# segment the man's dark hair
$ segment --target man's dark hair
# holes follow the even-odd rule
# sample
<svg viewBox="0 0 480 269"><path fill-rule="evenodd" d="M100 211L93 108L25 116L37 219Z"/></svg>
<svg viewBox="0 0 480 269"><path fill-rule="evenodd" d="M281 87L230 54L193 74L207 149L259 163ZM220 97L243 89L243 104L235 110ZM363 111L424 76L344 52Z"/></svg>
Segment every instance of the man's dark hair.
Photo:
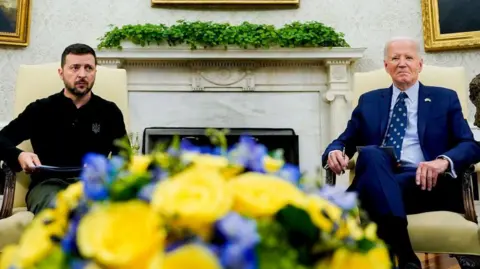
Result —
<svg viewBox="0 0 480 269"><path fill-rule="evenodd" d="M97 65L97 60L95 51L89 46L85 44L77 43L76 44L68 45L70 46L66 47L62 54L61 59L61 66L62 68L65 64L66 60L66 56L70 54L78 55L82 55L89 54L93 55L95 60L95 65Z"/></svg>

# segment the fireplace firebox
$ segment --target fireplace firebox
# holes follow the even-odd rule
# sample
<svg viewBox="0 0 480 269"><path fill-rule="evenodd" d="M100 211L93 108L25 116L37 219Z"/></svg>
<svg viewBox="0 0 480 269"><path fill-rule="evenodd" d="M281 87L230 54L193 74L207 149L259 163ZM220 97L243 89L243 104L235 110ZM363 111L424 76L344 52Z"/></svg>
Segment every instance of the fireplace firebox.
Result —
<svg viewBox="0 0 480 269"><path fill-rule="evenodd" d="M265 145L269 151L277 149L283 149L285 161L292 164L299 165L299 142L298 137L293 129L261 128L228 128L229 132L226 137L227 139L228 146L231 146L238 142L241 135L251 135L257 142ZM210 140L205 134L207 128L189 128L155 127L149 127L144 130L143 134L142 153L147 154L151 152L158 143L167 143L171 141L174 136L179 136L180 139L187 139L193 144L197 146L205 146L210 145Z"/></svg>

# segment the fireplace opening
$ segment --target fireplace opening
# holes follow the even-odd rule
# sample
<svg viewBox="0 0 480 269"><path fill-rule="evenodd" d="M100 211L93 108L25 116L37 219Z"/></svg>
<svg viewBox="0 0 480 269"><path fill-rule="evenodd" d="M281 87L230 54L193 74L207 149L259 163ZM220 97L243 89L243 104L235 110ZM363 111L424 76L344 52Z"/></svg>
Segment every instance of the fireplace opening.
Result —
<svg viewBox="0 0 480 269"><path fill-rule="evenodd" d="M284 152L284 157L286 162L296 165L299 165L299 146L298 135L296 135L293 129L283 128L228 128L229 132L226 137L228 146L231 146L238 142L241 135L251 135L257 142L265 145L269 152L281 148ZM209 138L205 134L206 128L190 128L154 127L149 127L144 130L143 134L142 153L145 154L149 154L158 143L169 143L174 136L178 136L182 139L187 139L193 144L197 146L206 146L211 145Z"/></svg>

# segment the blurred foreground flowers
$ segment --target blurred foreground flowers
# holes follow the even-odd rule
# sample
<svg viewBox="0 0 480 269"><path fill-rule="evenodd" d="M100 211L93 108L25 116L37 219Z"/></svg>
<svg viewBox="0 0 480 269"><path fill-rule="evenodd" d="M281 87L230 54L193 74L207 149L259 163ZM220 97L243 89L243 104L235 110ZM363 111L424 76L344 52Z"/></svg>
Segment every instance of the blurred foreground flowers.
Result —
<svg viewBox="0 0 480 269"><path fill-rule="evenodd" d="M375 223L360 223L354 194L338 193L330 186L306 187L297 166L285 163L279 151L271 152L248 136L242 137L236 145L227 150L224 134L210 129L210 136L217 146L199 148L177 138L169 145L165 145L147 156L137 156L126 150L123 155L109 159L92 154L85 157L85 166L80 181L58 194L55 204L38 215L24 233L18 245L7 246L1 254L0 269L84 268L147 269L294 269L353 268L386 269L391 267L387 249L376 236Z"/></svg>

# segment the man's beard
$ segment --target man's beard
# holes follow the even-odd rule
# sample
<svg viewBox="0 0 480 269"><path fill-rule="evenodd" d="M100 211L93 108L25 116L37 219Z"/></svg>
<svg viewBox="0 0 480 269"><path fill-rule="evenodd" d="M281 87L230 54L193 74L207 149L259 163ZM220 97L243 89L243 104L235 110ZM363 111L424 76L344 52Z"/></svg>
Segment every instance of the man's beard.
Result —
<svg viewBox="0 0 480 269"><path fill-rule="evenodd" d="M75 83L74 85L70 85L70 84L64 81L65 87L70 93L77 97L82 97L86 95L90 92L93 87L94 83L94 80L91 85L88 85L89 84L85 82L83 82L87 84L87 87L86 86L83 90L76 87L75 88Z"/></svg>

